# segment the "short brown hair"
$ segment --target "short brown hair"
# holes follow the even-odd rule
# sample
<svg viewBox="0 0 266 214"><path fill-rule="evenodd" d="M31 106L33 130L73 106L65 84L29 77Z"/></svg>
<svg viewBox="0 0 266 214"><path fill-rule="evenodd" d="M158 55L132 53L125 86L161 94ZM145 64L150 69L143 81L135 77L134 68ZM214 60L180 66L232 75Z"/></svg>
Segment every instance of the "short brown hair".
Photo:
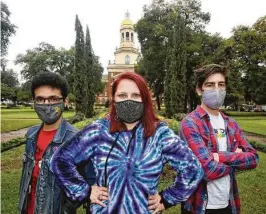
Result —
<svg viewBox="0 0 266 214"><path fill-rule="evenodd" d="M225 78L226 83L227 81L227 71L226 67L218 64L208 64L196 70L195 69L196 77L196 86L200 88L201 88L206 79L210 76L215 73L221 73Z"/></svg>

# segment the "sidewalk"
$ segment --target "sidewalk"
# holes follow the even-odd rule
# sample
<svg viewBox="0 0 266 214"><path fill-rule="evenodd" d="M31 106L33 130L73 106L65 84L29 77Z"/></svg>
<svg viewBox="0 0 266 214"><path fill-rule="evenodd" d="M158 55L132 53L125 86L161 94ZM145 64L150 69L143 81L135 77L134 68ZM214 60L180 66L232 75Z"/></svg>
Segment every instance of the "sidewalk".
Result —
<svg viewBox="0 0 266 214"><path fill-rule="evenodd" d="M28 126L28 128L24 128L16 131L12 131L4 133L1 133L1 143L6 142L13 139L21 137L24 137L26 133L29 128Z"/></svg>

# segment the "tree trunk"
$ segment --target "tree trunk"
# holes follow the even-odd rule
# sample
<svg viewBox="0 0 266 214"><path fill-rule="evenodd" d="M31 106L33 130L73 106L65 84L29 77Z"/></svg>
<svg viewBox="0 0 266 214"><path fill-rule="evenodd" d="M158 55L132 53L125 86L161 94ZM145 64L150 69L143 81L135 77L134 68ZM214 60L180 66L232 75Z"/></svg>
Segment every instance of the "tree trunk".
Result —
<svg viewBox="0 0 266 214"><path fill-rule="evenodd" d="M156 99L157 107L158 110L161 110L160 103L160 96L158 95L156 95Z"/></svg>

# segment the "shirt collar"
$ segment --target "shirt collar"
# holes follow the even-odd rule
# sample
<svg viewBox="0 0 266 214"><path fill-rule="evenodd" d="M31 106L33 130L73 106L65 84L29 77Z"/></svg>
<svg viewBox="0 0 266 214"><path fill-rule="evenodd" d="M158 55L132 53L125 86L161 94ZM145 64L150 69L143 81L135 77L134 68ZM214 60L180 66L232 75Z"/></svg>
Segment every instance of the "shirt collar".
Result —
<svg viewBox="0 0 266 214"><path fill-rule="evenodd" d="M196 110L201 118L208 117L208 113L200 106L197 106ZM219 112L223 118L224 120L228 120L230 118L221 111L219 111Z"/></svg>

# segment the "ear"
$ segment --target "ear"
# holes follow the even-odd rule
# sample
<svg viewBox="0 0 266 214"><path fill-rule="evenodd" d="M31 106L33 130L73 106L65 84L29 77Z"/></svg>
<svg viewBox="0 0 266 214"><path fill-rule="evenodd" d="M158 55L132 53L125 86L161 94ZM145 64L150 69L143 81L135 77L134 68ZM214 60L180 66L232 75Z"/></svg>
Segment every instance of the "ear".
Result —
<svg viewBox="0 0 266 214"><path fill-rule="evenodd" d="M199 95L197 96L202 96L203 91L198 87L196 87L196 93Z"/></svg>

